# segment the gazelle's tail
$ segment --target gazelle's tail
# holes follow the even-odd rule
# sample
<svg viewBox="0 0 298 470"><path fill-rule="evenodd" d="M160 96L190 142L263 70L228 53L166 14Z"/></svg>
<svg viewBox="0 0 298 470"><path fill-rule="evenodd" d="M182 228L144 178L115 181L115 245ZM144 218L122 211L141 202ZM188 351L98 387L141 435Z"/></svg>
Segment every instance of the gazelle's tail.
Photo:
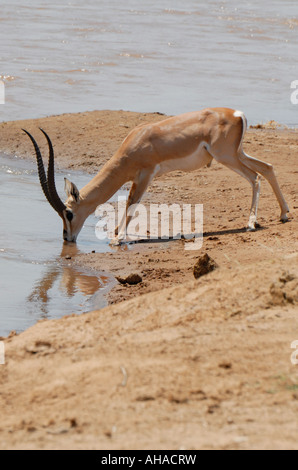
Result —
<svg viewBox="0 0 298 470"><path fill-rule="evenodd" d="M237 117L241 117L242 121L242 135L239 143L238 150L238 151L241 150L244 136L247 129L247 121L246 117L242 111L237 110L234 112L234 116Z"/></svg>

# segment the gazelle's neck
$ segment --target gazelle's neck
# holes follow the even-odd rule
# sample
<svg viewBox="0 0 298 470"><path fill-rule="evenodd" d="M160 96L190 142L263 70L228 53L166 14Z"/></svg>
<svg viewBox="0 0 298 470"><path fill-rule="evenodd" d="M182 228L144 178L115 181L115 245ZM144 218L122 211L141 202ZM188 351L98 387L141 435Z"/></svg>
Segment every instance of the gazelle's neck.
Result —
<svg viewBox="0 0 298 470"><path fill-rule="evenodd" d="M100 204L103 204L109 200L125 183L131 179L129 172L125 171L124 172L123 163L121 164L117 158L113 157L109 162L107 162L97 175L85 186L80 191L81 202L79 206L83 207L88 215L92 214Z"/></svg>

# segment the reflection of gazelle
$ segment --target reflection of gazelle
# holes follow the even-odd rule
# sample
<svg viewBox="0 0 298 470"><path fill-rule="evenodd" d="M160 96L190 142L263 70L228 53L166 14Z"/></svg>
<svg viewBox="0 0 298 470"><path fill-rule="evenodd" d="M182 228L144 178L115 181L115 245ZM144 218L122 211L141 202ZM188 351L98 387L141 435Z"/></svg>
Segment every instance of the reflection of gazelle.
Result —
<svg viewBox="0 0 298 470"><path fill-rule="evenodd" d="M90 276L66 264L58 263L51 263L46 269L40 280L36 283L32 292L28 297L29 302L38 306L38 309L44 317L48 317L49 311L50 296L49 294L55 284L58 283L59 289L63 291L63 295L65 295L69 298L74 297L77 293L81 293L84 296L90 297L100 290L105 288L111 280L107 276L103 274L99 276ZM58 256L56 261L60 261L68 255L74 256L80 253L76 245L70 244L64 244L59 258ZM97 299L97 307L104 304L103 293L101 302L101 298Z"/></svg>
<svg viewBox="0 0 298 470"><path fill-rule="evenodd" d="M83 188L79 191L73 183L65 179L65 189L68 197L65 204L60 200L56 190L54 178L54 152L50 139L44 131L50 149L48 175L46 176L40 151L33 137L26 131L33 143L36 152L40 182L47 199L63 220L64 229L63 234L64 240L75 242L78 235L87 217L94 212L97 206L107 201L127 181L133 182L127 203L127 208L139 202L146 189L154 177L175 170L190 171L198 169L206 165L210 166L213 158L249 181L253 190L252 203L248 226L248 230L254 230L257 223L257 213L260 190L259 174L263 175L269 182L275 194L281 209L280 221L288 221L287 214L289 209L280 189L271 165L251 157L242 150L243 137L247 127L246 118L242 112L224 108L208 108L199 112L193 112L166 119L156 123L141 125L132 130L123 142L118 150L95 177ZM116 230L116 243L123 238L131 218L128 214Z"/></svg>

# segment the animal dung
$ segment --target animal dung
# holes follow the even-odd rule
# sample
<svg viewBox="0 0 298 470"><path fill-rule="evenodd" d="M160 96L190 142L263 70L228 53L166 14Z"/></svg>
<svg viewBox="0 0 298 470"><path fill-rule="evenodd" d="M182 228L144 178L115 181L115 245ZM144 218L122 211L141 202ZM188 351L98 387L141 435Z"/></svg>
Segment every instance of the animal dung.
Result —
<svg viewBox="0 0 298 470"><path fill-rule="evenodd" d="M116 277L116 278L120 284L127 285L125 284L132 285L136 285L142 282L142 277L138 274L131 274L126 277L122 278L123 277Z"/></svg>
<svg viewBox="0 0 298 470"><path fill-rule="evenodd" d="M196 280L197 279L205 275L219 267L218 266L217 264L206 252L206 254L199 258L193 269L193 273Z"/></svg>

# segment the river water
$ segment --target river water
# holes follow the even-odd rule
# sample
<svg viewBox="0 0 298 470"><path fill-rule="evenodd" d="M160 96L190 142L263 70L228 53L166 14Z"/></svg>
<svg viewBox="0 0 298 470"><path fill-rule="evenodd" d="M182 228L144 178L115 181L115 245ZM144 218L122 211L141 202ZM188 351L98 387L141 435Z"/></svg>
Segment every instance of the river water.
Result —
<svg viewBox="0 0 298 470"><path fill-rule="evenodd" d="M82 252L90 252L95 249L99 252L109 251L108 241L101 241L96 238L95 225L99 220L92 216L88 218L80 234L77 245L62 243L62 222L55 212L46 201L39 184L37 172L34 164L17 158L10 158L0 155L0 218L1 222L0 239L0 337L5 336L12 330L21 331L43 318L57 318L67 314L84 312L103 307L107 304L104 295L114 282L108 274L95 275L74 269L67 264L66 257ZM90 175L73 172L70 177L81 187L90 180ZM68 173L56 172L57 188L63 188L63 177Z"/></svg>
<svg viewBox="0 0 298 470"><path fill-rule="evenodd" d="M297 53L298 47L298 0L273 0L269 2L228 0L224 1L179 0L128 0L121 2L114 0L64 0L50 2L37 0L2 2L0 14L0 77L6 86L6 104L0 106L0 121L39 117L47 115L98 109L123 109L135 111L156 111L173 114L200 109L207 106L227 106L243 110L252 124L273 119L291 126L297 126L298 106L291 103L291 82L298 79Z"/></svg>

